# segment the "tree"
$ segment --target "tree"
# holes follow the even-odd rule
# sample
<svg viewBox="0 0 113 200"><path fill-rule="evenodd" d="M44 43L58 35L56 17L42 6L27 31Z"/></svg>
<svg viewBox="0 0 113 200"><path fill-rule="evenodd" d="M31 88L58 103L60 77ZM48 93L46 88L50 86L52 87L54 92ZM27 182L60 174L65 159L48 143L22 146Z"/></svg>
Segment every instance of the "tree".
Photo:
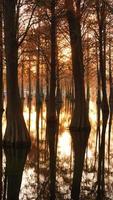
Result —
<svg viewBox="0 0 113 200"><path fill-rule="evenodd" d="M75 11L73 3L74 3L73 0L66 0L65 3L67 11L67 18L69 26L70 39L72 55L72 65L74 81L75 93L75 109L73 114L71 123L70 128L72 137L74 153L75 156L74 161L74 170L72 187L71 198L75 200L79 199L80 192L80 188L82 176L83 166L84 162L85 152L87 145L89 134L90 126L88 114L88 110L87 103L85 97L84 73L83 54L82 46L81 31L81 1L75 1L76 7L76 11Z"/></svg>
<svg viewBox="0 0 113 200"><path fill-rule="evenodd" d="M51 60L50 75L50 92L49 103L49 107L48 120L49 122L54 121L56 120L56 116L55 103L55 98L56 82L56 18L55 14L56 0L52 0L51 3Z"/></svg>
<svg viewBox="0 0 113 200"><path fill-rule="evenodd" d="M2 198L2 145L1 147L2 141L2 121L3 105L3 51L2 36L2 26L3 10L3 4L2 0L0 0L0 198Z"/></svg>
<svg viewBox="0 0 113 200"><path fill-rule="evenodd" d="M0 0L0 144L2 141L2 120L3 106L3 51L2 36L2 22L3 8L3 4L2 0Z"/></svg>
<svg viewBox="0 0 113 200"><path fill-rule="evenodd" d="M72 55L72 64L74 81L75 89L75 109L73 114L71 123L70 128L72 129L81 130L86 129L90 129L90 124L89 122L87 104L85 98L85 94L84 77L84 73L83 54L82 48L81 33L81 26L80 22L81 18L81 14L80 7L81 1L75 1L76 5L76 12L73 5L73 0L66 0L65 3L67 11L67 18L69 26L70 39Z"/></svg>
<svg viewBox="0 0 113 200"><path fill-rule="evenodd" d="M101 87L102 95L102 128L101 141L99 147L99 152L98 169L98 178L97 176L98 182L98 199L102 198L104 193L104 178L105 156L105 136L107 123L109 112L108 102L107 98L106 85L106 13L107 15L105 7L106 5L104 1L98 1L96 0L96 10L98 26L99 38L99 57L100 73L100 77L102 88Z"/></svg>
<svg viewBox="0 0 113 200"><path fill-rule="evenodd" d="M18 44L16 35L17 33L17 23L16 25L17 20L16 17L17 17L16 13L17 1L13 0L4 0L3 6L4 12L4 30L5 44L6 64L6 71L7 91L7 111L6 115L7 119L7 125L4 140L4 144L7 145L14 145L14 146L26 144L24 145L30 145L30 137L26 127L25 122L23 117L21 101L19 92L18 81Z"/></svg>

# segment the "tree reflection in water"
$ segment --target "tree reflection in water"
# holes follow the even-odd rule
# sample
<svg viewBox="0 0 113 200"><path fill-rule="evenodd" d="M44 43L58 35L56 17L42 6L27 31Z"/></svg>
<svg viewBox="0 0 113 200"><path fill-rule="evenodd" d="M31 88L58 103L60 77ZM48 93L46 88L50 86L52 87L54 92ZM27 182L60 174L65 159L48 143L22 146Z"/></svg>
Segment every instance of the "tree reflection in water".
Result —
<svg viewBox="0 0 113 200"><path fill-rule="evenodd" d="M50 180L50 185L49 189L50 191L50 195L49 199L51 200L55 200L56 199L55 195L56 197L56 191L55 193L56 185L56 164L57 148L57 124L55 123L53 123L50 125L51 124L47 125L47 133L49 146L50 158L49 170Z"/></svg>
<svg viewBox="0 0 113 200"><path fill-rule="evenodd" d="M22 176L24 168L25 163L26 161L28 149L16 149L10 148L3 151L5 151L6 161L5 176L5 180L4 185L5 183L4 189L5 187L3 198L9 200L18 200L19 198L19 194L22 180Z"/></svg>
<svg viewBox="0 0 113 200"><path fill-rule="evenodd" d="M5 173L5 180L4 177L0 180L4 180L3 187L1 187L2 193L2 197L4 195L4 200L8 196L14 195L11 200L18 198L18 194L20 196L20 200L23 199L32 199L47 200L51 199L64 200L68 200L77 199L80 192L80 199L87 200L95 200L98 193L98 184L97 180L98 176L98 171L99 158L102 164L103 160L103 156L101 160L98 155L99 149L99 136L96 132L98 127L96 125L100 126L100 136L102 136L102 121L100 117L100 122L96 122L95 106L93 109L93 102L91 105L90 115L90 119L92 124L92 129L89 137L89 132L76 132L70 133L68 128L71 120L72 104L65 100L65 104L61 107L57 107L57 123L51 124L46 124L46 117L47 111L44 103L39 109L35 110L33 104L31 107L31 121L30 126L32 141L32 146L25 164L27 153L20 150L15 151L11 150L5 150L6 158L6 167L4 172L5 160L3 155L3 161L0 165L0 175L2 175L2 171ZM109 166L109 171L107 171L108 167L107 162L108 164L108 152L105 151L105 166L104 173L105 182L106 196L112 199L113 194L112 191L112 170L113 162L111 158L113 154L113 149L111 144L109 159L110 159ZM26 110L24 109L26 121L29 128L29 109L25 106ZM107 140L105 140L105 149L108 148ZM22 176L22 172L24 168L24 163L25 165L25 169L23 173L23 179ZM101 178L103 173L103 169L101 167ZM15 192L11 189L15 187ZM107 135L107 129L106 131L106 137ZM112 140L112 134L111 136L111 142ZM4 192L6 187L6 193ZM88 141L88 147L87 144L87 139ZM85 154L86 148L87 150Z"/></svg>
<svg viewBox="0 0 113 200"><path fill-rule="evenodd" d="M82 176L83 169L84 165L85 151L87 146L89 135L89 131L87 132L83 131L85 132L71 132L72 140L73 144L74 160L74 166L73 181L72 185L71 198L74 200L78 200L79 198L80 192L80 188Z"/></svg>

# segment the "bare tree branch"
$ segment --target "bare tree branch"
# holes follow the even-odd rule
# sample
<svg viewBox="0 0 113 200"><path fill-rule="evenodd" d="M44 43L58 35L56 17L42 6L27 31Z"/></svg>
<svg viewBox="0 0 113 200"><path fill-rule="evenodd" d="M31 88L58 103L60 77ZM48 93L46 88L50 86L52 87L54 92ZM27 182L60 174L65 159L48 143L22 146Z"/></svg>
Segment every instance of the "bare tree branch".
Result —
<svg viewBox="0 0 113 200"><path fill-rule="evenodd" d="M19 43L18 41L18 47L22 44L25 38L26 37L29 30L32 18L34 13L37 6L38 5L34 5L34 7L31 14L29 21L23 36L20 41Z"/></svg>

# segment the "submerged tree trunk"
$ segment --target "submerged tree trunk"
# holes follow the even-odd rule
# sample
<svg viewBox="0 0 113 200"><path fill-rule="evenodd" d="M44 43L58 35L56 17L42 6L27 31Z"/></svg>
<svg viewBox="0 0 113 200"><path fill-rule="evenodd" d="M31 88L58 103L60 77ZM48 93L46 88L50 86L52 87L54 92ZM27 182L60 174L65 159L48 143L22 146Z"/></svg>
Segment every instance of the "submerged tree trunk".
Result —
<svg viewBox="0 0 113 200"><path fill-rule="evenodd" d="M38 176L37 174L38 178L37 176L38 180L38 184L39 182L39 174L40 166L39 168L40 160L40 146L39 131L40 133L39 128L39 118L41 109L42 101L40 94L40 36L38 33L38 48L37 57L36 72L36 124L37 140L37 172ZM38 23L38 24L40 28L40 23Z"/></svg>
<svg viewBox="0 0 113 200"><path fill-rule="evenodd" d="M70 39L71 43L72 57L72 65L74 81L75 89L75 109L72 118L70 129L81 130L86 129L90 129L90 125L88 115L87 103L85 99L85 95L84 78L84 72L83 57L82 46L81 35L80 16L80 3L76 3L76 11L74 10L73 1L74 0L66 0L65 2L67 10L67 18L69 25Z"/></svg>
<svg viewBox="0 0 113 200"><path fill-rule="evenodd" d="M72 137L74 153L74 171L72 187L71 195L71 199L75 200L79 200L80 190L81 181L82 177L82 174L84 163L85 152L88 140L90 128L90 126L88 114L88 110L87 103L85 97L84 75L83 55L82 48L81 34L80 17L81 13L80 12L80 2L82 1L75 1L76 5L76 12L73 5L73 0L66 0L65 3L67 11L67 18L69 26L70 38L72 54L72 67L74 80L75 94L75 109L73 114L71 123L70 128ZM85 132L83 131L86 130Z"/></svg>
<svg viewBox="0 0 113 200"><path fill-rule="evenodd" d="M97 71L97 95L96 99L97 111L97 123L96 138L95 153L95 163L96 165L97 150L97 145L99 144L100 146L100 118L101 114L100 116L101 112L100 113L101 109L101 92L100 88L101 90L100 85L100 74L99 70L98 57L98 50L97 41L96 43L96 57L97 69L96 73Z"/></svg>
<svg viewBox="0 0 113 200"><path fill-rule="evenodd" d="M108 138L108 168L109 170L110 162L110 153L111 139L111 131L112 125L113 111L113 83L112 70L111 55L111 42L110 33L109 35L109 81L110 87L109 102L109 107L110 111L109 116L109 123Z"/></svg>
<svg viewBox="0 0 113 200"><path fill-rule="evenodd" d="M102 99L102 131L100 140L99 151L98 169L98 174L97 178L98 184L98 188L97 199L102 199L104 195L105 189L104 177L105 163L105 136L107 123L109 112L108 102L107 98L106 83L106 13L105 2L101 0L98 1L96 0L96 9L98 26L99 36L99 55L100 73L100 79L101 83Z"/></svg>
<svg viewBox="0 0 113 200"><path fill-rule="evenodd" d="M4 0L4 29L5 43L6 63L6 70L7 90L7 125L4 140L4 145L15 145L13 146L22 145L30 145L30 137L27 130L23 116L22 110L22 106L19 92L18 81L18 46L16 36L16 1L14 0Z"/></svg>

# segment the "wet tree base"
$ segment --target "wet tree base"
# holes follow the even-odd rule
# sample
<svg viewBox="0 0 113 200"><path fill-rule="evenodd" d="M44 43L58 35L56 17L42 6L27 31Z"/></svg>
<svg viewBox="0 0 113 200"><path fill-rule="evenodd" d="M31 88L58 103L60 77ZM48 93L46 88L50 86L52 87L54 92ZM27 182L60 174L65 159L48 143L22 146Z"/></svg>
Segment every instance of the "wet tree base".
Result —
<svg viewBox="0 0 113 200"><path fill-rule="evenodd" d="M25 149L27 148L30 149L31 145L31 142L19 142L13 143L6 141L2 141L2 146L4 149L11 148L21 148L19 149L24 148L22 149L26 148Z"/></svg>
<svg viewBox="0 0 113 200"><path fill-rule="evenodd" d="M47 117L47 123L49 124L53 124L58 122L58 120L56 116L51 116Z"/></svg>
<svg viewBox="0 0 113 200"><path fill-rule="evenodd" d="M56 124L58 120L56 119L47 119L47 124L52 125L52 124Z"/></svg>
<svg viewBox="0 0 113 200"><path fill-rule="evenodd" d="M71 123L69 127L69 130L72 131L77 132L75 131L80 132L90 132L91 128L90 122L89 122L88 118L82 120L77 118L77 117L74 118L73 116Z"/></svg>
<svg viewBox="0 0 113 200"><path fill-rule="evenodd" d="M79 104L79 106L76 106L74 111L72 115L71 123L69 127L69 130L72 131L84 132L84 131L86 132L91 130L91 126L90 123L87 109L85 105L81 105L81 108Z"/></svg>
<svg viewBox="0 0 113 200"><path fill-rule="evenodd" d="M26 127L26 125L24 121L23 117L20 117L16 118L16 117L9 120L8 118L6 130L3 141L2 140L2 145L5 147L19 147L23 148L23 147L27 148L25 147L30 147L31 145L31 141L29 133Z"/></svg>
<svg viewBox="0 0 113 200"><path fill-rule="evenodd" d="M69 127L70 132L90 132L91 128L90 123L89 125L82 127L75 126L71 125Z"/></svg>

